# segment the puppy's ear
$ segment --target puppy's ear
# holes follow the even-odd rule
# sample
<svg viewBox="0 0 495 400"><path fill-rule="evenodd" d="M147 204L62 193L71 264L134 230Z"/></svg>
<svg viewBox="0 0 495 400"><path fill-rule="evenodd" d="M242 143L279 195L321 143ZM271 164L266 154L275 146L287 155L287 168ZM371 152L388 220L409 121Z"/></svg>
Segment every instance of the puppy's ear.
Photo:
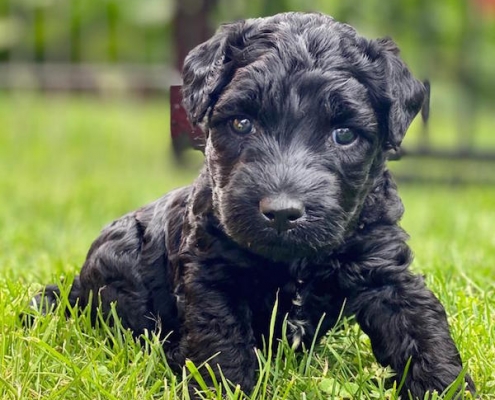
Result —
<svg viewBox="0 0 495 400"><path fill-rule="evenodd" d="M385 79L387 83L390 106L388 120L388 131L389 129L388 143L391 147L395 148L399 147L410 124L423 106L425 110L429 110L429 86L414 78L405 64L399 56L399 50L395 43L389 38L377 39L377 41L385 60Z"/></svg>
<svg viewBox="0 0 495 400"><path fill-rule="evenodd" d="M402 217L404 210L403 205L398 193L396 184L393 180L389 170L384 170L382 174L376 178L375 182L371 191L367 196L362 210L359 223L364 225L383 224L396 224Z"/></svg>
<svg viewBox="0 0 495 400"><path fill-rule="evenodd" d="M201 123L208 111L215 103L220 92L230 80L233 74L233 67L228 53L231 44L235 39L237 33L241 31L244 21L240 21L235 23L223 25L212 38L191 50L185 60L182 73L183 81L182 91L184 108L186 109L190 122L194 125Z"/></svg>

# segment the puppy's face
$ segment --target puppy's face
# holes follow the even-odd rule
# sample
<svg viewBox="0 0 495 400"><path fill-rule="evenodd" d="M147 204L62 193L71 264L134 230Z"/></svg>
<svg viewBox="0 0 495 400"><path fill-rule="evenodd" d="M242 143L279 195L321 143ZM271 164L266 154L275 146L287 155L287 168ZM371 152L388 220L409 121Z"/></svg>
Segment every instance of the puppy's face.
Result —
<svg viewBox="0 0 495 400"><path fill-rule="evenodd" d="M211 180L214 210L227 234L238 243L256 253L277 260L311 256L336 249L355 228L365 199L384 167L386 147L398 145L410 121L418 111L423 100L424 87L412 78L395 53L395 47L384 41L370 42L358 36L352 28L321 15L290 13L264 19L250 20L225 27L215 37L192 52L186 61L184 75L185 105L193 122L200 124L207 135L205 151L207 169ZM401 75L410 93L404 96L388 84L386 79L397 80L395 75ZM400 71L393 72L395 62Z"/></svg>
<svg viewBox="0 0 495 400"><path fill-rule="evenodd" d="M276 258L302 256L325 247L334 247L338 245L354 220L373 177L370 173L382 143L376 118L363 86L356 80L341 72L328 74L303 68L297 71L285 71L283 64L274 59L273 71L267 67L261 71L251 65L237 70L232 80L222 93L211 115L206 152L206 160L212 180L215 209L225 230L234 240L256 252Z"/></svg>

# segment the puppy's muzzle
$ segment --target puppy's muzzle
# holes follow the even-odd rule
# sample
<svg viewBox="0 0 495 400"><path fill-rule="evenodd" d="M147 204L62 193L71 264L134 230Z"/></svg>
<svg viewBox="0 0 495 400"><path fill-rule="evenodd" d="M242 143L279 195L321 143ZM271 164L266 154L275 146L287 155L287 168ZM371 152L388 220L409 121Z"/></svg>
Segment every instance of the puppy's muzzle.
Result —
<svg viewBox="0 0 495 400"><path fill-rule="evenodd" d="M280 233L294 228L303 217L305 213L305 207L302 201L295 198L292 198L284 194L273 196L263 198L259 203L259 210L269 226L275 229Z"/></svg>

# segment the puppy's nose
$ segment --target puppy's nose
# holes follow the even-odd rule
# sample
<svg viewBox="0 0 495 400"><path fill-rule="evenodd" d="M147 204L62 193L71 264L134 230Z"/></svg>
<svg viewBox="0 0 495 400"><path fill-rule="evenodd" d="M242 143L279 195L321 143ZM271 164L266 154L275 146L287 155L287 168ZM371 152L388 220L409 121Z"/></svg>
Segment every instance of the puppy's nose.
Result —
<svg viewBox="0 0 495 400"><path fill-rule="evenodd" d="M293 228L299 219L304 215L305 209L303 202L297 199L291 198L284 195L262 198L259 204L260 211L271 226L281 232Z"/></svg>

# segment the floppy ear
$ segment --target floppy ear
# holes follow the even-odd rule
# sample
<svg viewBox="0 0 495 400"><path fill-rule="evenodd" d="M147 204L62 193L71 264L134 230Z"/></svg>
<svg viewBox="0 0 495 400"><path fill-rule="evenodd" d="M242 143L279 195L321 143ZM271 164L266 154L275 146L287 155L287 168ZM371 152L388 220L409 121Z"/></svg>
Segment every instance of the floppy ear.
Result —
<svg viewBox="0 0 495 400"><path fill-rule="evenodd" d="M389 132L388 141L391 146L395 148L399 147L411 122L423 106L426 114L429 108L429 84L425 84L414 78L405 64L399 56L399 50L395 43L389 38L377 40L379 46L383 51L382 53L385 59L385 79L387 83L390 106L388 118L388 130Z"/></svg>
<svg viewBox="0 0 495 400"><path fill-rule="evenodd" d="M383 225L396 224L402 217L404 210L403 205L398 193L396 184L393 180L389 170L384 170L375 180L374 186L366 198L360 218L358 223L365 225L370 225L378 223Z"/></svg>
<svg viewBox="0 0 495 400"><path fill-rule="evenodd" d="M211 107L215 104L221 91L230 80L232 76L234 67L229 56L231 43L236 41L236 38L241 31L244 21L240 21L235 23L221 26L214 36L210 39L191 50L185 60L182 75L183 79L182 94L184 107L193 126L201 123Z"/></svg>

